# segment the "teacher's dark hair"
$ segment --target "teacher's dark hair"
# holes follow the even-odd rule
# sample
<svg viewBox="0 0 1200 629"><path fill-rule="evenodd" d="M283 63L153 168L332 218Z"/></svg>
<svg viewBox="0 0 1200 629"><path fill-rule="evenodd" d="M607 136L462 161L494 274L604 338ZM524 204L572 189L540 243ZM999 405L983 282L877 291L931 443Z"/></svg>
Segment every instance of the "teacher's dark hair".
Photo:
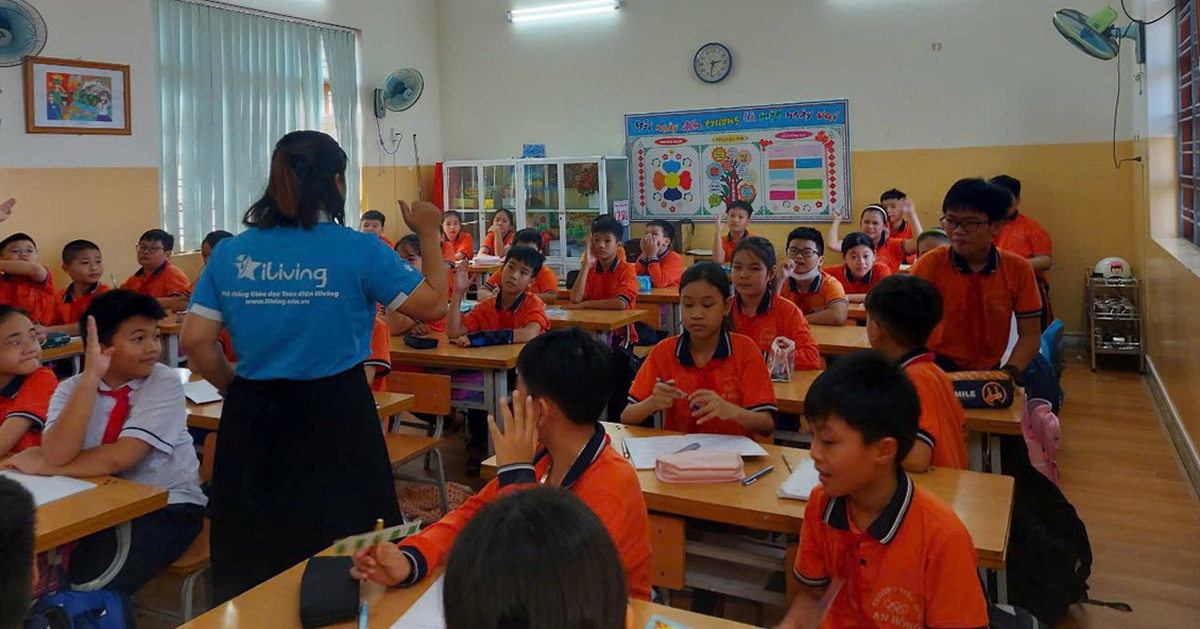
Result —
<svg viewBox="0 0 1200 629"><path fill-rule="evenodd" d="M343 181L347 165L347 155L334 139L326 134L314 131L297 131L285 135L276 145L272 157L270 177L263 197L253 204L243 217L243 223L250 227L270 228L278 226L301 226L308 229L318 224L322 211L336 224L345 225L345 195L339 183Z"/></svg>
<svg viewBox="0 0 1200 629"><path fill-rule="evenodd" d="M463 529L453 545L446 567L443 600L447 629L622 629L625 625L628 598L624 571L616 548L604 524L578 497L561 488L540 487L513 493L481 509Z"/></svg>
<svg viewBox="0 0 1200 629"><path fill-rule="evenodd" d="M30 605L35 542L34 518L35 506L32 496L22 485L6 477L0 477L0 585L0 629L16 629L23 626L22 622Z"/></svg>

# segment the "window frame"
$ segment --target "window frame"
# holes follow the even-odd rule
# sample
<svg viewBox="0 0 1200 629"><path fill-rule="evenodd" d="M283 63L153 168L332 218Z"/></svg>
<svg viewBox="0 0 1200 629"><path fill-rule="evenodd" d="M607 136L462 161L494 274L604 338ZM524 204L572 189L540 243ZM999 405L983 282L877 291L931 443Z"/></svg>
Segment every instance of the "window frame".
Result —
<svg viewBox="0 0 1200 629"><path fill-rule="evenodd" d="M1178 4L1175 21L1177 38L1176 49L1176 88L1178 179L1179 199L1177 217L1177 235L1200 248L1200 5L1199 0L1187 0Z"/></svg>

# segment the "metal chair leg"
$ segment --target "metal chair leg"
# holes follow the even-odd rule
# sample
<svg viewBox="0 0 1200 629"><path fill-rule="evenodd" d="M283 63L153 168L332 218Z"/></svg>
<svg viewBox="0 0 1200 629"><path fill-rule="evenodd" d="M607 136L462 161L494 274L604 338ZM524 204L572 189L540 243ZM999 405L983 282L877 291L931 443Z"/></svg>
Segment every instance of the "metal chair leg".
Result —
<svg viewBox="0 0 1200 629"><path fill-rule="evenodd" d="M448 512L448 503L445 480L442 456L440 450L435 448L431 453L437 458L436 477L442 509L442 515L445 516Z"/></svg>

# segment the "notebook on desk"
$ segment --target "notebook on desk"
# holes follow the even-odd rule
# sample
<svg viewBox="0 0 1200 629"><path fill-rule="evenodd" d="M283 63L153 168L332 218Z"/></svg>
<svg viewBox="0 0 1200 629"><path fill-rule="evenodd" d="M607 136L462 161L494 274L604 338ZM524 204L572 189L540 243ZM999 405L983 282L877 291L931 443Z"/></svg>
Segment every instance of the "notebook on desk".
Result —
<svg viewBox="0 0 1200 629"><path fill-rule="evenodd" d="M767 452L757 443L747 437L738 435L704 434L694 434L639 438L626 437L623 442L629 454L629 458L636 470L645 470L654 469L657 461L660 456L674 453L696 443L699 449L707 451L733 452L743 456L766 456Z"/></svg>
<svg viewBox="0 0 1200 629"><path fill-rule="evenodd" d="M805 457L795 467L793 471L778 489L777 494L780 498L784 498L800 500L808 500L814 488L821 483L813 459Z"/></svg>
<svg viewBox="0 0 1200 629"><path fill-rule="evenodd" d="M6 470L0 472L0 476L5 476L20 484L31 493L37 507L41 507L49 503L97 487L94 483L72 478L60 476L49 477L28 475L20 472Z"/></svg>

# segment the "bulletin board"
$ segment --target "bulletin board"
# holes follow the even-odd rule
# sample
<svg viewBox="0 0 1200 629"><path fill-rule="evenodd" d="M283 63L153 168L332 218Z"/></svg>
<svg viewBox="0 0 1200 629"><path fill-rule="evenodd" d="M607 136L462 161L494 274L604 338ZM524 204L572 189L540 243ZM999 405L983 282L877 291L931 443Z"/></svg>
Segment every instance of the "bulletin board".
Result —
<svg viewBox="0 0 1200 629"><path fill-rule="evenodd" d="M749 201L755 209L754 221L799 222L830 220L834 211L850 216L850 184L848 100L835 100L762 106L626 115L626 143L630 168L632 218L636 221L710 217L724 210L725 204L737 200Z"/></svg>

